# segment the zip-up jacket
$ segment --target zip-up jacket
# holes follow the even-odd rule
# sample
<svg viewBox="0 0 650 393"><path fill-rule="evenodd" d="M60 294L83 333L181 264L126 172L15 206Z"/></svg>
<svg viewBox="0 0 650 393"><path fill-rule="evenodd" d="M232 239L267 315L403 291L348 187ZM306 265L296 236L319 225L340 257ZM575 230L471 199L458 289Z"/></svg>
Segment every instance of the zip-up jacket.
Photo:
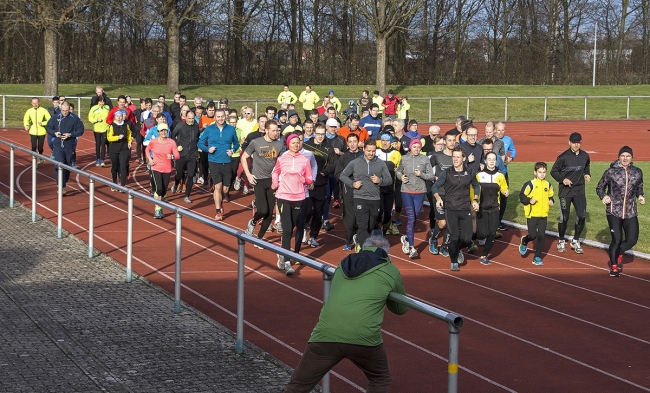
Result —
<svg viewBox="0 0 650 393"><path fill-rule="evenodd" d="M82 122L78 117L71 114L71 113L64 117L60 113L50 119L47 124L46 129L48 136L55 139L53 146L55 151L63 150L70 151L74 150L76 143L76 138L81 137L84 132L84 127ZM69 138L65 139L57 140L58 138L54 134L58 132L65 134L72 134Z"/></svg>
<svg viewBox="0 0 650 393"><path fill-rule="evenodd" d="M335 178L340 182L340 175L347 165L355 159L359 157L363 156L363 152L360 148L356 152L346 151L339 159L336 166L334 174ZM347 186L344 183L343 188L343 192L347 193L352 191L352 188Z"/></svg>
<svg viewBox="0 0 650 393"><path fill-rule="evenodd" d="M378 138L382 127L382 121L380 117L372 117L371 115L367 115L360 120L359 127L365 128L367 132L370 137Z"/></svg>
<svg viewBox="0 0 650 393"><path fill-rule="evenodd" d="M108 131L110 124L106 122L110 109L110 107L106 104L102 106L98 105L93 106L90 110L88 115L88 119L93 125L93 131L99 133L104 133Z"/></svg>
<svg viewBox="0 0 650 393"><path fill-rule="evenodd" d="M185 158L185 157L196 158L198 151L197 145L200 133L198 128L198 124L194 123L191 126L184 122L178 125L172 132L172 137L176 142L177 146L181 146L180 157Z"/></svg>
<svg viewBox="0 0 650 393"><path fill-rule="evenodd" d="M397 178L401 178L405 174L409 179L407 183L402 182L401 191L407 193L426 193L426 185L425 180L434 180L434 174L429 159L424 155L419 155L415 156L411 154L402 156L401 161L396 170L396 174ZM421 175L417 176L415 172L416 169L421 171Z"/></svg>
<svg viewBox="0 0 650 393"><path fill-rule="evenodd" d="M278 95L277 102L280 104L285 103L290 104L294 104L298 99L296 95L293 92L289 91L283 91Z"/></svg>
<svg viewBox="0 0 650 393"><path fill-rule="evenodd" d="M349 255L339 264L332 279L330 294L322 309L317 323L308 342L335 342L366 346L376 346L382 343L381 325L383 321L385 308L398 315L403 315L409 308L387 298L390 292L405 293L401 275L398 269L391 263L387 253L382 249L374 247L366 247L358 253Z"/></svg>
<svg viewBox="0 0 650 393"><path fill-rule="evenodd" d="M495 167L494 171L486 168L475 175L481 187L480 202L480 210L488 212L498 210L500 205L500 195L508 190L507 182L504 175Z"/></svg>
<svg viewBox="0 0 650 393"><path fill-rule="evenodd" d="M483 150L482 145L476 144L472 145L468 142L465 142L459 145L464 151L466 156L465 161L467 165L474 173L478 173L480 169L480 165L482 158L483 154ZM474 154L474 161L469 162L469 158L470 154Z"/></svg>
<svg viewBox="0 0 650 393"><path fill-rule="evenodd" d="M440 173L439 177L433 185L431 192L435 195L443 184L446 192L443 198L444 207L446 210L461 211L471 211L470 186L473 188L475 198L480 197L480 185L476 178L475 174L468 168L464 165L462 171L456 171L453 166L448 168Z"/></svg>
<svg viewBox="0 0 650 393"><path fill-rule="evenodd" d="M448 168L453 167L453 163L452 156L444 153L444 151L439 151L441 152L436 152L430 157L430 161L436 175L440 174ZM443 197L446 193L444 185L438 189L439 196Z"/></svg>
<svg viewBox="0 0 650 393"><path fill-rule="evenodd" d="M610 164L610 168L605 171L596 188L596 193L601 200L607 195L611 198L611 203L606 206L606 214L625 219L638 216L636 201L638 197L644 195L643 184L643 176L642 171L631 163L627 168L623 167L618 160Z"/></svg>
<svg viewBox="0 0 650 393"><path fill-rule="evenodd" d="M382 186L380 189L381 192L386 193L395 192L395 171L401 162L402 156L399 151L395 150L392 146L387 149L376 149L376 157L385 162L392 180L388 186Z"/></svg>
<svg viewBox="0 0 650 393"><path fill-rule="evenodd" d="M130 150L128 146L132 141L132 131L128 121L123 121L122 125L114 123L109 126L108 132L105 139L109 142L108 147L108 152L118 152L124 150ZM124 138L120 139L119 136L124 134Z"/></svg>
<svg viewBox="0 0 650 393"><path fill-rule="evenodd" d="M46 128L47 122L50 120L51 116L49 112L46 109L39 106L40 107L35 108L31 108L27 110L24 116L24 126L29 128L29 135L43 136L47 133ZM37 125L40 121L43 125Z"/></svg>
<svg viewBox="0 0 650 393"><path fill-rule="evenodd" d="M570 149L568 149L560 154L556 160L551 170L551 175L559 184L559 196L560 198L585 194L585 184L584 175L590 175L590 159L588 153L582 150L575 153ZM563 179L568 179L572 182L572 186L570 187L563 184Z"/></svg>
<svg viewBox="0 0 650 393"><path fill-rule="evenodd" d="M327 184L329 174L334 172L336 163L335 160L335 154L333 149L326 140L321 144L317 144L314 139L309 139L311 140L303 144L303 147L307 150L311 151L314 155L318 166L318 172L314 185L315 187L324 186Z"/></svg>
<svg viewBox="0 0 650 393"><path fill-rule="evenodd" d="M302 106L304 110L310 110L314 109L315 105L320 101L319 97L313 90L308 93L304 91L300 94L299 101L302 102Z"/></svg>
<svg viewBox="0 0 650 393"><path fill-rule="evenodd" d="M382 102L382 104L384 107L384 113L387 115L395 115L397 114L398 106L401 102L401 101L398 97L394 95L391 100L390 96L385 96Z"/></svg>
<svg viewBox="0 0 650 393"><path fill-rule="evenodd" d="M520 202L524 205L524 211L526 218L537 217L547 217L549 210L549 200L553 200L554 193L552 185L548 181L535 178L535 179L528 181L523 185L519 195ZM531 199L535 199L537 202L533 205L529 204Z"/></svg>
<svg viewBox="0 0 650 393"><path fill-rule="evenodd" d="M313 180L312 173L312 169L308 158L299 152L294 155L290 152L286 152L277 159L271 175L272 181L272 188L276 189L275 195L277 199L292 201L303 201L306 197L306 185L312 184Z"/></svg>
<svg viewBox="0 0 650 393"><path fill-rule="evenodd" d="M235 128L229 124L224 124L223 128L220 130L216 123L209 126L201 133L197 146L200 149L204 152L208 152L211 147L216 147L216 150L212 153L208 153L208 161L216 163L231 163L231 157L227 155L227 150L232 150L233 153L238 150L240 144L236 134ZM207 147L205 144L207 141Z"/></svg>
<svg viewBox="0 0 650 393"><path fill-rule="evenodd" d="M391 185L393 181L385 163L376 157L369 161L365 159L364 155L350 162L342 172L339 179L347 186L353 188L353 194L354 198L370 200L380 200L380 187ZM376 184L372 182L371 177L373 174L380 178L380 183ZM362 186L358 189L354 189L353 183L357 181L362 181Z"/></svg>

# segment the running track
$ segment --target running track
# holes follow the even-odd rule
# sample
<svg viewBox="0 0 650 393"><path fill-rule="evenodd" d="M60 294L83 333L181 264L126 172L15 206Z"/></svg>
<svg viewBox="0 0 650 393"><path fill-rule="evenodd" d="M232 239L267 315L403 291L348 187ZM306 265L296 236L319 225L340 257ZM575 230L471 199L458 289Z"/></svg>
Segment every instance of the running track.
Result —
<svg viewBox="0 0 650 393"><path fill-rule="evenodd" d="M449 259L429 254L426 248L426 222L421 220L416 227L416 243L422 259L410 260L401 253L398 237L391 237L393 262L400 268L408 294L427 303L457 313L466 319L460 335L459 390L465 392L539 392L562 391L595 392L650 392L650 298L650 263L642 260L626 260L625 274L617 279L608 277L605 251L586 247L584 255L556 253L554 239L548 238L543 268L531 266L531 252L524 260L516 250L521 233L509 229L493 249L492 266L480 266L475 256L467 256L467 265L458 273L449 272ZM318 317L322 294L322 273L299 267L296 276L288 278L275 267L276 255L247 246L246 309L245 338L294 368ZM237 241L184 219L183 244L183 300L235 331ZM446 391L448 336L445 324L411 310L400 318L387 311L383 330L394 380L391 392ZM577 130L583 134L585 149L591 152L593 160L611 160L624 142L634 147L637 161L650 159L641 148L650 142L648 121L594 122L508 123L508 134L514 137L521 161L551 160L565 147L568 133ZM174 261L174 220L171 214L161 221L152 219L153 207L135 198L134 237L134 270L168 291L173 291ZM99 185L96 189L95 218L95 247L124 264L126 259L126 196ZM88 180L72 176L64 203L64 229L87 241ZM304 253L317 260L335 265L347 254L342 251L344 231L338 209L330 209L335 230L320 235L321 248L303 248ZM43 163L38 171L38 213L55 222L57 201L53 165ZM366 377L347 361L334 368L332 392L362 392ZM243 229L251 216L250 197L233 192L234 201L226 205L226 225ZM31 161L24 154L16 154L17 201L29 205L31 194ZM110 167L95 168L92 135L88 130L77 146L80 168L110 178ZM212 199L203 189L194 188L192 209L209 218L214 214ZM0 191L8 193L8 148L0 144ZM132 166L133 177L127 185L146 193L149 179L143 167ZM0 130L0 137L28 148L29 138L22 130ZM168 200L185 207L181 196L173 195ZM265 238L278 244L279 236L274 232Z"/></svg>

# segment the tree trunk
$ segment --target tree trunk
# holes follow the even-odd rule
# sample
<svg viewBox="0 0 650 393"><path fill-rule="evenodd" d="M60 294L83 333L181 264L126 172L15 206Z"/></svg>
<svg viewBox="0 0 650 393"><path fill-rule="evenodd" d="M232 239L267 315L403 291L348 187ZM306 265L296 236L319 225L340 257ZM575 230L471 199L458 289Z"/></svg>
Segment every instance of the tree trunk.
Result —
<svg viewBox="0 0 650 393"><path fill-rule="evenodd" d="M649 73L649 67L650 59L649 46L648 42L650 39L650 0L642 0L641 6L642 20L642 70L641 70L643 79L641 83L648 83Z"/></svg>
<svg viewBox="0 0 650 393"><path fill-rule="evenodd" d="M618 45L615 62L615 67L618 73L620 70L620 63L622 55L623 47L625 36L626 19L628 15L628 11L629 0L621 0L621 13L619 29L618 40Z"/></svg>
<svg viewBox="0 0 650 393"><path fill-rule="evenodd" d="M176 20L176 16L172 14L172 19L171 23L168 23L167 30L167 44L168 48L167 55L168 64L167 69L168 74L167 77L167 90L171 92L179 91L179 48L180 30Z"/></svg>
<svg viewBox="0 0 650 393"><path fill-rule="evenodd" d="M502 7L503 5L503 19L502 34L501 41L502 39L501 49L502 82L508 82L507 73L507 56L508 54L507 50L508 32L510 27L509 23L509 6L507 0L503 0Z"/></svg>
<svg viewBox="0 0 650 393"><path fill-rule="evenodd" d="M312 24L313 22L312 31L313 31L312 38L312 68L314 73L313 75L314 81L322 78L320 66L320 43L321 39L320 34L320 22L319 18L320 0L313 0Z"/></svg>
<svg viewBox="0 0 650 393"><path fill-rule="evenodd" d="M58 95L58 49L55 30L50 29L45 29L44 34L44 96L53 96Z"/></svg>
<svg viewBox="0 0 650 393"><path fill-rule="evenodd" d="M384 34L378 34L376 38L376 64L376 88L379 92L380 96L384 96L385 92L386 84L386 43L387 39Z"/></svg>

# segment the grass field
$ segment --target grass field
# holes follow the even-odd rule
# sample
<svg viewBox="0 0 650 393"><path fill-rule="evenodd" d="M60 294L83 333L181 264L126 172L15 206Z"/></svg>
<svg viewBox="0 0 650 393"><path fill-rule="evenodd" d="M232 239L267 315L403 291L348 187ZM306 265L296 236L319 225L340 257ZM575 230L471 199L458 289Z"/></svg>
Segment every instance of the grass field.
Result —
<svg viewBox="0 0 650 393"><path fill-rule="evenodd" d="M591 162L592 179L586 186L587 206L587 212L585 230L582 235L588 239L598 241L606 244L610 243L611 239L605 213L605 209L595 192L596 186L605 170L609 167L610 163L602 162ZM509 166L510 194L505 219L525 225L526 221L523 211L523 205L519 202L518 195L524 183L533 178L533 171L534 163L514 162ZM650 233L650 204L644 205L636 204L639 208L639 221L641 237L634 249L645 253L650 253L650 244L643 241L643 235ZM548 230L557 231L557 225L560 213L557 195L558 185L550 176L550 172L553 162L547 162L549 170L547 178L553 186L556 193L555 204L550 211L548 222ZM572 238L574 230L575 214L572 208L567 231L568 238ZM647 175L650 171L650 163L646 162L634 163Z"/></svg>
<svg viewBox="0 0 650 393"><path fill-rule="evenodd" d="M611 96L647 96L647 98L631 98L629 119L646 119L650 112L650 98L648 85L627 86L398 86L391 86L399 96L410 96L410 118L423 122L451 122L460 114L467 115L468 97L508 97L507 121L544 120L544 97L570 96L579 98L548 98L546 112L547 120L584 120L585 96L589 96L587 103L587 118L591 120L600 119L625 119L627 115L627 98L604 98ZM228 97L232 106L239 109L242 105L257 106L257 113L269 105L277 105L276 98L283 86L201 86L181 86L181 90L190 100L198 95L205 99L212 98ZM505 120L505 98L469 99L469 118L479 121L494 120ZM161 92L172 98L164 85L154 86L105 85L105 90L110 97L116 97L121 94L130 94L136 102L139 97L157 97ZM16 127L21 125L25 110L30 107L29 98L6 97L6 127ZM358 99L363 89L374 90L374 86L314 86L313 90L322 98L332 88L344 105L350 99ZM43 85L15 85L1 84L0 95L16 95L35 96L42 95ZM71 97L89 97L94 94L94 85L60 85L58 93ZM81 99L82 119L86 119L90 103L88 99ZM298 96L304 86L293 86L292 91ZM50 106L49 100L43 99L43 106ZM537 98L515 98L511 97L541 97ZM78 99L71 99L76 105Z"/></svg>

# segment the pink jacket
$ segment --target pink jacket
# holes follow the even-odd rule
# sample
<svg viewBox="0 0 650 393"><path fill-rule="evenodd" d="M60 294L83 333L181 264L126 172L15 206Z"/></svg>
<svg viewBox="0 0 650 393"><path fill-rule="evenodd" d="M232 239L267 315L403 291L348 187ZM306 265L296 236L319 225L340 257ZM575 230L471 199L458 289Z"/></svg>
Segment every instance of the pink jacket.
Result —
<svg viewBox="0 0 650 393"><path fill-rule="evenodd" d="M313 184L311 166L308 158L299 152L294 155L289 152L284 152L278 159L272 172L272 188L276 190L275 197L279 199L290 201L299 201L305 199L306 192L305 185Z"/></svg>
<svg viewBox="0 0 650 393"><path fill-rule="evenodd" d="M178 151L176 143L173 139L167 138L164 144L161 144L157 138L152 138L149 144L146 148L146 154L148 157L152 149L154 153L153 159L155 163L151 168L151 170L161 173L171 173L172 167L171 159L166 156L171 153L176 161L180 159L180 154Z"/></svg>

